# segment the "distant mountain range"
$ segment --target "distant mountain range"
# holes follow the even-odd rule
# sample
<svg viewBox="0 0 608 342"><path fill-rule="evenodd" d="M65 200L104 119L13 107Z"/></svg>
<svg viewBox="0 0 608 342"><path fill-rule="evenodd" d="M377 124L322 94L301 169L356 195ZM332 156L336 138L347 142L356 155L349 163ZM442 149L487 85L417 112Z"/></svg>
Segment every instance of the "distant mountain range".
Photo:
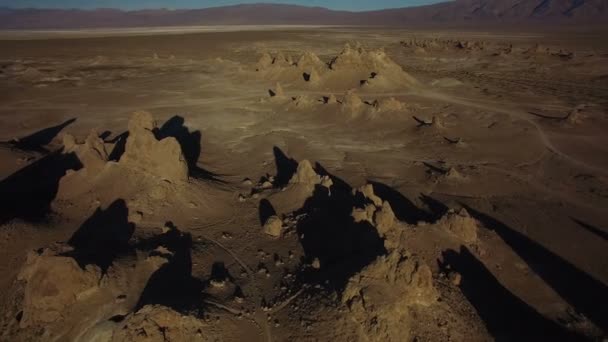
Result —
<svg viewBox="0 0 608 342"><path fill-rule="evenodd" d="M169 26L220 25L372 25L414 27L468 26L479 25L488 26L508 24L533 25L585 25L608 26L608 0L456 0L432 5L363 12L336 11L324 8L274 4L250 4L199 9L177 10L158 9L127 11L112 9L83 10L67 9L20 9L0 8L0 29L65 29L88 28L113 28Z"/></svg>

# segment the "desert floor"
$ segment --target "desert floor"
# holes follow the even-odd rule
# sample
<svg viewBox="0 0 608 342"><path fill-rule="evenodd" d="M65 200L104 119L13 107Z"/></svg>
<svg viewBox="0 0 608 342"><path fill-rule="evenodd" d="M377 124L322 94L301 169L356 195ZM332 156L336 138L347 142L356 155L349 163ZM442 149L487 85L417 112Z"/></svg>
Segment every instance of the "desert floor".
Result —
<svg viewBox="0 0 608 342"><path fill-rule="evenodd" d="M602 339L608 331L608 49L605 32L517 31L499 32L299 27L236 31L98 36L44 39L3 33L0 45L0 301L1 340L172 340L282 341L287 340L458 341L554 337L558 340Z"/></svg>

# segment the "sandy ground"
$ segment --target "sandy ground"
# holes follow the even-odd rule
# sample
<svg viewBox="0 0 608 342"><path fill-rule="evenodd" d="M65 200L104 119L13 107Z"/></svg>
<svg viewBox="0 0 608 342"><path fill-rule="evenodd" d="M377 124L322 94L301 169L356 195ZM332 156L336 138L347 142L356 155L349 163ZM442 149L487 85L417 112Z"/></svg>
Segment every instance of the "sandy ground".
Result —
<svg viewBox="0 0 608 342"><path fill-rule="evenodd" d="M559 340L602 340L608 330L608 248L608 44L599 32L479 32L320 28L205 32L174 34L0 41L0 193L1 340L204 340L251 341L316 340L387 341L508 340L552 337ZM135 111L148 111L159 126L149 126L145 115L128 123ZM370 183L376 195L355 190ZM383 218L389 210L397 218L386 225ZM74 287L91 279L91 289Z"/></svg>

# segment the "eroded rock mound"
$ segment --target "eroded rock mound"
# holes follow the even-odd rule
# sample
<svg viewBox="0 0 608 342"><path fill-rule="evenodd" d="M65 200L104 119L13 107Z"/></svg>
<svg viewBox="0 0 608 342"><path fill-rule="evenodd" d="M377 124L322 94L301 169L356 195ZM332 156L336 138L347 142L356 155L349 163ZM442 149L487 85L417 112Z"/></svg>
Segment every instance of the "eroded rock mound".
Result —
<svg viewBox="0 0 608 342"><path fill-rule="evenodd" d="M103 140L99 138L99 134L94 130L92 130L86 139L84 143L80 144L76 141L75 137L69 134L65 134L63 137L64 153L75 153L83 166L89 172L95 173L100 171L108 160L109 156Z"/></svg>
<svg viewBox="0 0 608 342"><path fill-rule="evenodd" d="M329 64L330 70L355 73L361 77L360 84L368 86L388 87L403 84L415 85L417 82L412 76L408 74L382 50L367 51L360 46L352 48L347 43L341 53L332 60Z"/></svg>
<svg viewBox="0 0 608 342"><path fill-rule="evenodd" d="M285 95L282 85L281 86L280 82L277 82L274 90L271 90L271 94L270 92L271 97L283 98Z"/></svg>
<svg viewBox="0 0 608 342"><path fill-rule="evenodd" d="M342 105L341 109L343 112L356 113L363 109L364 104L363 100L353 91L351 90L346 93L342 101Z"/></svg>
<svg viewBox="0 0 608 342"><path fill-rule="evenodd" d="M300 58L296 64L299 68L303 69L321 71L326 68L326 64L322 61L320 59L317 55L311 52L307 51Z"/></svg>
<svg viewBox="0 0 608 342"><path fill-rule="evenodd" d="M30 252L27 257L25 265L19 275L19 279L26 282L24 295L23 312L21 327L27 327L31 325L55 322L65 318L70 308L80 300L99 290L99 282L102 276L100 268L90 264L83 270L72 257L61 256L61 254L72 250L67 246L58 245L51 248L46 248L39 252Z"/></svg>
<svg viewBox="0 0 608 342"><path fill-rule="evenodd" d="M331 177L319 175L314 169L309 160L303 160L298 163L295 171L289 180L283 191L272 194L269 198L275 206L276 211L285 214L293 211L302 207L307 199L313 196L318 187L325 189L330 196L333 183Z"/></svg>
<svg viewBox="0 0 608 342"><path fill-rule="evenodd" d="M386 256L382 256L350 279L342 296L342 301L347 307L349 311L346 319L354 323L360 340L369 341L401 341L408 340L413 318L410 312L411 306L429 306L436 302L439 292L433 287L432 273L429 267L415 257L401 250L395 250Z"/></svg>
<svg viewBox="0 0 608 342"><path fill-rule="evenodd" d="M448 211L436 224L453 234L466 243L473 243L477 241L477 221L469 215L468 211L464 207L457 212L453 210Z"/></svg>
<svg viewBox="0 0 608 342"><path fill-rule="evenodd" d="M385 247L390 250L394 245L392 237L388 237L396 222L396 217L389 202L388 201L384 201L374 193L373 184L367 184L357 189L353 190L353 195L360 196L365 199L362 207L354 207L351 215L355 222L367 221L377 229L379 236L385 239Z"/></svg>
<svg viewBox="0 0 608 342"><path fill-rule="evenodd" d="M392 97L388 98L385 98L378 101L377 100L377 105L376 107L377 111L381 112L400 111L404 110L405 108L405 104Z"/></svg>
<svg viewBox="0 0 608 342"><path fill-rule="evenodd" d="M284 56L280 53L273 57L268 54L264 54L256 65L256 70L267 77L273 79L279 79L291 82L305 82L310 86L344 90L356 87L373 90L381 89L409 87L415 86L419 83L381 50L367 51L358 44L356 48L352 48L347 44L343 50L328 63L324 63L318 56L311 52L307 51L294 63L291 59Z"/></svg>
<svg viewBox="0 0 608 342"><path fill-rule="evenodd" d="M23 298L23 316L20 324L22 328L34 328L42 326L46 329L45 336L51 339L59 339L72 340L87 333L92 327L117 315L125 315L132 311L152 274L168 261L165 257L151 253L134 261L115 261L105 272L96 264L79 265L78 260L70 255L78 253L74 248L65 244L59 244L29 253L25 264L19 275L19 279L25 283Z"/></svg>
<svg viewBox="0 0 608 342"><path fill-rule="evenodd" d="M290 107L293 107L301 109L304 108L308 108L314 105L316 101L312 98L306 95L299 95L294 97L291 100Z"/></svg>
<svg viewBox="0 0 608 342"><path fill-rule="evenodd" d="M269 217L265 223L264 222L263 230L265 234L274 238L280 238L283 232L283 222L278 216L274 215Z"/></svg>
<svg viewBox="0 0 608 342"><path fill-rule="evenodd" d="M112 341L121 342L133 341L160 342L203 341L216 341L218 337L212 333L209 325L193 316L183 315L167 307L156 305L147 305L136 312L127 316L113 334Z"/></svg>
<svg viewBox="0 0 608 342"><path fill-rule="evenodd" d="M256 66L256 70L258 71L263 70L271 66L273 62L273 57L268 53L264 53L260 58L257 63Z"/></svg>
<svg viewBox="0 0 608 342"><path fill-rule="evenodd" d="M206 200L207 192L196 192L188 191L187 187L190 183L189 174L198 172L197 160L200 152L200 139L183 129L174 128L175 132L167 133L167 129L176 122L169 121L159 129L153 117L148 112L135 112L128 124L129 132L121 135L121 140L113 145L105 143L92 132L82 144L77 143L75 137L64 135L64 153L73 153L81 160L84 167L77 171L69 171L60 179L57 194L52 204L53 210L66 215L80 211L88 211L102 205L108 205L118 198L125 199L131 209L151 216L164 206L158 202L171 203L181 208L195 207L199 203L214 205ZM201 184L209 191L214 191L213 187ZM109 147L113 147L112 153L108 153ZM113 156L110 161L108 154ZM160 140L156 137L165 137Z"/></svg>
<svg viewBox="0 0 608 342"><path fill-rule="evenodd" d="M313 168L311 163L307 160L303 160L298 163L298 166L295 173L292 177L289 182L291 184L301 184L314 187L316 185L321 185L325 187L330 188L333 183L330 177L326 176L319 176Z"/></svg>
<svg viewBox="0 0 608 342"><path fill-rule="evenodd" d="M347 90L339 101L333 93L322 97L316 100L306 95L293 96L286 106L286 110L296 109L294 110L308 109L311 107L316 106L318 110L326 115L335 115L335 109L328 105L334 105L339 107L339 111L345 115L347 119L363 118L369 120L379 119L388 115L393 119L406 118L402 115L407 109L406 105L393 97L370 100L365 100L360 96L365 95L361 90L355 89ZM271 99L285 99L285 97L279 97L275 91L271 90ZM437 124L429 122L427 126L441 127L440 123Z"/></svg>
<svg viewBox="0 0 608 342"><path fill-rule="evenodd" d="M134 113L129 123L129 133L124 154L121 158L119 163L128 168L159 177L170 182L182 182L188 180L188 166L181 149L179 142L174 137L167 137L159 141L155 136L156 123L151 114L147 112L139 111Z"/></svg>

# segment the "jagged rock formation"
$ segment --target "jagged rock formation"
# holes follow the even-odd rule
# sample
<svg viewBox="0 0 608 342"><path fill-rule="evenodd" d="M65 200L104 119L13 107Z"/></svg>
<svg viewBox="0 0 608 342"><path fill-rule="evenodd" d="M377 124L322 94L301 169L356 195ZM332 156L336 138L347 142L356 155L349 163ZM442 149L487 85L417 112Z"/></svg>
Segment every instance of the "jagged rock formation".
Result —
<svg viewBox="0 0 608 342"><path fill-rule="evenodd" d="M305 72L311 73L315 72L320 74L327 66L317 55L311 52L307 51L300 58L296 64L298 68Z"/></svg>
<svg viewBox="0 0 608 342"><path fill-rule="evenodd" d="M283 98L285 95L282 85L281 86L280 82L277 82L274 90L272 91L271 92L271 97Z"/></svg>
<svg viewBox="0 0 608 342"><path fill-rule="evenodd" d="M384 98L376 102L375 101L376 105L375 107L378 112L380 112L401 111L405 109L405 104L399 101L393 97L388 97L390 98Z"/></svg>
<svg viewBox="0 0 608 342"><path fill-rule="evenodd" d="M363 108L364 104L363 100L353 91L351 90L346 93L342 101L342 104L341 109L343 112L356 113Z"/></svg>
<svg viewBox="0 0 608 342"><path fill-rule="evenodd" d="M211 329L210 325L201 320L191 316L181 314L167 307L156 305L147 305L136 312L129 315L125 319L115 331L112 337L112 341L120 342L135 341L150 341L169 342L192 341L217 341L218 336L215 336Z"/></svg>
<svg viewBox="0 0 608 342"><path fill-rule="evenodd" d="M108 160L108 153L104 143L97 132L94 130L90 132L83 144L78 144L74 136L66 133L63 137L64 153L75 153L88 174L94 174L100 171Z"/></svg>
<svg viewBox="0 0 608 342"><path fill-rule="evenodd" d="M344 90L359 87L372 90L411 87L415 86L419 83L408 74L383 51L379 50L373 51L367 51L360 46L352 48L347 44L343 50L328 63L324 63L320 58L313 53L307 51L295 63L281 53L273 57L265 53L256 64L256 71L269 78L291 82L306 82L309 86L329 89Z"/></svg>
<svg viewBox="0 0 608 342"><path fill-rule="evenodd" d="M129 135L124 153L119 162L121 165L139 172L155 176L170 182L183 182L188 180L188 166L178 142L174 137L168 137L158 141L154 134L156 127L156 123L151 114L147 112L138 111L134 113L129 123Z"/></svg>
<svg viewBox="0 0 608 342"><path fill-rule="evenodd" d="M393 245L392 236L389 236L396 222L396 218L391 206L387 201L384 201L374 193L373 184L367 184L359 188L353 190L353 196L359 196L364 199L363 203L363 207L354 207L351 215L355 222L359 222L366 221L373 225L378 231L379 235L385 240L385 247L388 249L392 249Z"/></svg>
<svg viewBox="0 0 608 342"><path fill-rule="evenodd" d="M306 95L300 95L293 97L291 102L288 106L297 108L301 109L304 108L308 108L314 105L315 101L310 97Z"/></svg>
<svg viewBox="0 0 608 342"><path fill-rule="evenodd" d="M314 106L319 112L323 112L331 110L331 113L326 113L335 116L336 109L333 105L337 106L340 112L346 115L347 119L353 119L361 117L370 120L379 118L385 114L394 115L393 119L406 118L401 114L409 109L406 105L393 97L377 99L372 101L364 101L360 94L356 89L350 89L344 93L340 101L334 94L327 95L315 100L306 95L300 95L292 97L290 101L286 103L285 108L286 111L309 109ZM280 97L274 90L269 90L272 99L282 100L285 104L285 97Z"/></svg>
<svg viewBox="0 0 608 342"><path fill-rule="evenodd" d="M469 215L468 211L464 207L457 212L450 210L437 222L435 224L443 229L445 229L460 239L465 243L473 243L477 241L477 221Z"/></svg>
<svg viewBox="0 0 608 342"><path fill-rule="evenodd" d="M413 318L410 312L412 306L429 306L436 302L438 293L433 284L431 269L418 258L404 250L402 246L400 230L394 213L389 203L375 194L373 185L367 184L352 191L356 198L363 199L362 207L353 208L352 216L355 222L368 222L377 229L378 233L383 239L387 254L379 257L373 262L358 273L350 278L342 296L342 301L348 309L348 318L343 318L353 323L359 339L367 341L397 341L408 340Z"/></svg>
<svg viewBox="0 0 608 342"><path fill-rule="evenodd" d="M166 136L160 140L156 136L163 136L149 112L135 112L128 124L129 132L126 142L114 144L105 143L92 132L83 144L78 144L72 136L66 135L64 139L64 153L74 153L80 159L84 167L77 171L70 171L60 179L56 197L52 203L53 210L60 213L66 212L65 208L71 208L69 212L78 207L82 210L90 210L100 205L108 205L117 198L122 198L127 201L130 209L149 215L158 211L159 203L180 203L185 207L194 207L198 202L208 206L215 205L205 199L208 193L196 193L186 191L186 186L191 182L189 178L190 166L177 139L172 136ZM112 147L115 160L109 160L108 151ZM117 154L115 150L121 150L125 151ZM211 187L207 186L208 191L214 191Z"/></svg>
<svg viewBox="0 0 608 342"><path fill-rule="evenodd" d="M151 275L168 261L165 257L151 253L136 260L124 262L115 261L105 272L96 264L87 264L83 269L78 263L77 259L70 256L76 252L73 247L62 244L53 246L29 253L25 264L19 275L19 279L25 283L23 298L23 317L20 324L22 328L45 327L45 338L73 340L84 334L97 324L104 322L115 316L128 314L136 305L139 298Z"/></svg>
<svg viewBox="0 0 608 342"><path fill-rule="evenodd" d="M278 192L270 195L269 199L274 205L278 213L286 214L302 207L307 199L313 196L318 187L326 190L331 196L331 189L333 182L329 176L321 176L316 172L309 160L303 160L298 163L296 170L289 180L283 191Z"/></svg>
<svg viewBox="0 0 608 342"><path fill-rule="evenodd" d="M324 103L327 104L336 104L339 102L334 94L331 94L325 98L324 99Z"/></svg>
<svg viewBox="0 0 608 342"><path fill-rule="evenodd" d="M408 309L414 305L427 306L432 305L437 299L438 293L434 287L430 268L415 257L402 250L395 250L386 255L379 258L350 279L342 296L342 301L348 309L349 317L345 318L353 323L359 339L366 341L401 341L408 340L412 323L414 319Z"/></svg>
<svg viewBox="0 0 608 342"><path fill-rule="evenodd" d="M268 68L273 63L273 59L271 55L268 53L264 53L260 58L257 63L256 66L256 71L262 70Z"/></svg>
<svg viewBox="0 0 608 342"><path fill-rule="evenodd" d="M314 186L319 185L329 188L333 185L331 178L327 176L321 176L315 172L311 164L308 160L303 160L298 163L298 166L295 173L290 180L288 184L298 184L303 185L308 187L312 190L314 190Z"/></svg>

